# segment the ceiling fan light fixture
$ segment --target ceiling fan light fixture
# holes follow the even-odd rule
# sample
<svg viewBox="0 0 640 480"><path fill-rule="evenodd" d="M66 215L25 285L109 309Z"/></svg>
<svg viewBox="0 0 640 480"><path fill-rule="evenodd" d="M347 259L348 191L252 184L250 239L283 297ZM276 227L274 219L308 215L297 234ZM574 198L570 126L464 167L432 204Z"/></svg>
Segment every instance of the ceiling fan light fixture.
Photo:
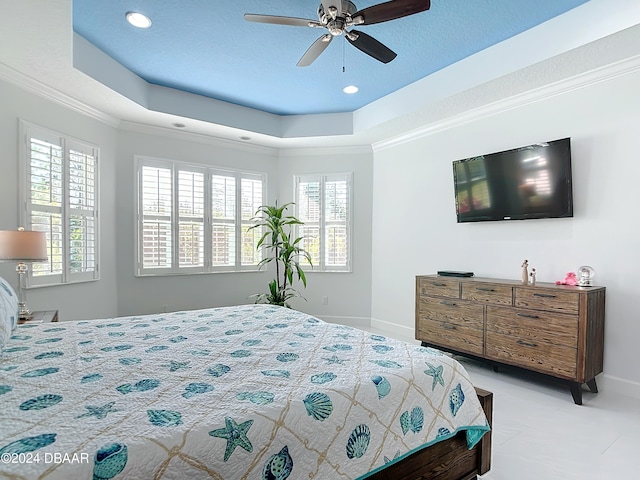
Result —
<svg viewBox="0 0 640 480"><path fill-rule="evenodd" d="M358 92L360 88L354 85L348 85L343 88L343 92L346 94L354 94Z"/></svg>
<svg viewBox="0 0 640 480"><path fill-rule="evenodd" d="M135 27L145 29L150 27L152 23L150 18L143 14L138 12L127 12L125 17L128 23Z"/></svg>

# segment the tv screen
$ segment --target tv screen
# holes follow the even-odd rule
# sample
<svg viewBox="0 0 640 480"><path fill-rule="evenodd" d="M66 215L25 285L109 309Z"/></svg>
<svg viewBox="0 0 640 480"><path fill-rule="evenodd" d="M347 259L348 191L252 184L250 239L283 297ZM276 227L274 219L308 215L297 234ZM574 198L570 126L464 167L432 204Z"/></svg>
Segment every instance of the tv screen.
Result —
<svg viewBox="0 0 640 480"><path fill-rule="evenodd" d="M549 142L535 144L511 150L459 160L453 162L456 207L458 223L467 222L572 217L573 213L570 138L566 138Z"/></svg>

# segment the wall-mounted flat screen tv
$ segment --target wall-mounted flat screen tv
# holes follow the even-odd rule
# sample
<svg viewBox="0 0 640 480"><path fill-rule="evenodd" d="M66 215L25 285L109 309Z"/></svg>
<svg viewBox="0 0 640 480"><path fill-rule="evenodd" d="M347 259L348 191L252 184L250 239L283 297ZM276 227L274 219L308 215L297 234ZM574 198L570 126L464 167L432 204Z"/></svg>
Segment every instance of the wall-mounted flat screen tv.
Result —
<svg viewBox="0 0 640 480"><path fill-rule="evenodd" d="M456 207L458 223L468 222L573 217L573 209L570 138L535 144L511 150L458 160L453 162Z"/></svg>

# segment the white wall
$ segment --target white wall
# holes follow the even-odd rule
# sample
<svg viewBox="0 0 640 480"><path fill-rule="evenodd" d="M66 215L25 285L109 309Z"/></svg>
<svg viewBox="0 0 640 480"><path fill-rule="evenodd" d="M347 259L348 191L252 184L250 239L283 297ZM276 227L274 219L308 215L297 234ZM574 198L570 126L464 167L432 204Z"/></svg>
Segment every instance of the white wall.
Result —
<svg viewBox="0 0 640 480"><path fill-rule="evenodd" d="M252 272L170 276L158 277L135 277L135 240L134 229L137 216L134 184L135 176L135 155L146 155L166 159L267 173L267 198L271 204L275 199L278 186L277 151L270 149L253 147L236 142L219 140L197 135L184 134L167 129L163 132L156 128L137 128L130 131L121 131L118 135L117 164L117 209L118 225L117 229L118 313L122 315L162 312L165 305L168 311L250 303L249 295L264 291L269 280L269 272Z"/></svg>
<svg viewBox="0 0 640 480"><path fill-rule="evenodd" d="M18 225L18 187L19 183L18 166L18 123L21 119L100 146L100 188L99 195L101 224L100 235L101 254L100 259L101 280L92 282L70 285L35 288L27 290L27 303L32 310L58 309L61 320L85 318L90 315L95 318L115 316L117 312L115 249L115 160L116 130L105 124L0 80L0 163L1 167L0 184L0 229L16 229ZM7 279L17 290L17 276L14 263L1 263L0 275Z"/></svg>
<svg viewBox="0 0 640 480"><path fill-rule="evenodd" d="M352 271L337 273L315 273L311 270L306 270L308 284L306 290L301 292L307 301L297 299L291 303L295 308L317 316L325 320L353 325L369 325L371 314L371 234L373 163L371 146L346 148L302 149L282 151L279 160L279 203L293 202L293 179L296 174L340 173L353 172L352 248ZM328 304L322 304L322 297L328 297Z"/></svg>
<svg viewBox="0 0 640 480"><path fill-rule="evenodd" d="M74 111L72 105L64 106L11 84L0 81L0 144L2 172L0 179L0 229L15 229L18 225L18 122L20 118L100 146L101 280L87 283L30 289L27 293L28 304L33 310L58 309L62 320L94 318L214 306L249 303L251 294L265 291L272 275L270 271L157 277L136 277L134 231L136 218L134 184L134 155L143 155L267 173L268 203L292 201L294 173L353 172L354 189L353 242L353 271L349 273L308 274L308 287L304 294L308 301L299 301L296 307L330 320L369 325L371 302L371 256L372 152L370 147L284 151L179 132L124 123L118 128ZM0 263L0 273L18 288L14 263ZM328 306L321 303L322 296L329 297Z"/></svg>
<svg viewBox="0 0 640 480"><path fill-rule="evenodd" d="M521 261L526 258L538 274L538 281L554 282L585 263L596 269L595 283L607 287L604 374L612 379L621 379L640 393L640 370L636 367L640 324L638 314L640 251L640 232L637 209L640 172L638 157L638 128L640 121L640 73L637 67L623 75L612 75L577 89L557 87L544 98L520 104L505 101L503 110L495 106L481 117L471 112L449 120L447 125L401 143L386 145L374 151L372 324L383 328L404 331L406 336L413 336L415 275L433 273L440 269L470 270L479 276L519 279ZM574 218L457 224L454 204L452 160L564 137L572 137L574 196Z"/></svg>

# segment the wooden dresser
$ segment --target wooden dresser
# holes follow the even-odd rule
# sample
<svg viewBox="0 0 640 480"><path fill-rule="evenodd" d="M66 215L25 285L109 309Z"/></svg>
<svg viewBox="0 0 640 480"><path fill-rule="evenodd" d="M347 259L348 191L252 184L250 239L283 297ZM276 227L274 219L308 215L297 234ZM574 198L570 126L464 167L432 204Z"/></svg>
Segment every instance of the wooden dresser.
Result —
<svg viewBox="0 0 640 480"><path fill-rule="evenodd" d="M603 360L605 296L605 287L578 287L541 283L525 285L518 281L472 277L464 278L427 275L416 277L416 338L426 345L453 352L483 358L499 364L513 365L568 381L575 404L582 404L582 384L586 383L592 392L597 392L595 376L603 371Z"/></svg>

